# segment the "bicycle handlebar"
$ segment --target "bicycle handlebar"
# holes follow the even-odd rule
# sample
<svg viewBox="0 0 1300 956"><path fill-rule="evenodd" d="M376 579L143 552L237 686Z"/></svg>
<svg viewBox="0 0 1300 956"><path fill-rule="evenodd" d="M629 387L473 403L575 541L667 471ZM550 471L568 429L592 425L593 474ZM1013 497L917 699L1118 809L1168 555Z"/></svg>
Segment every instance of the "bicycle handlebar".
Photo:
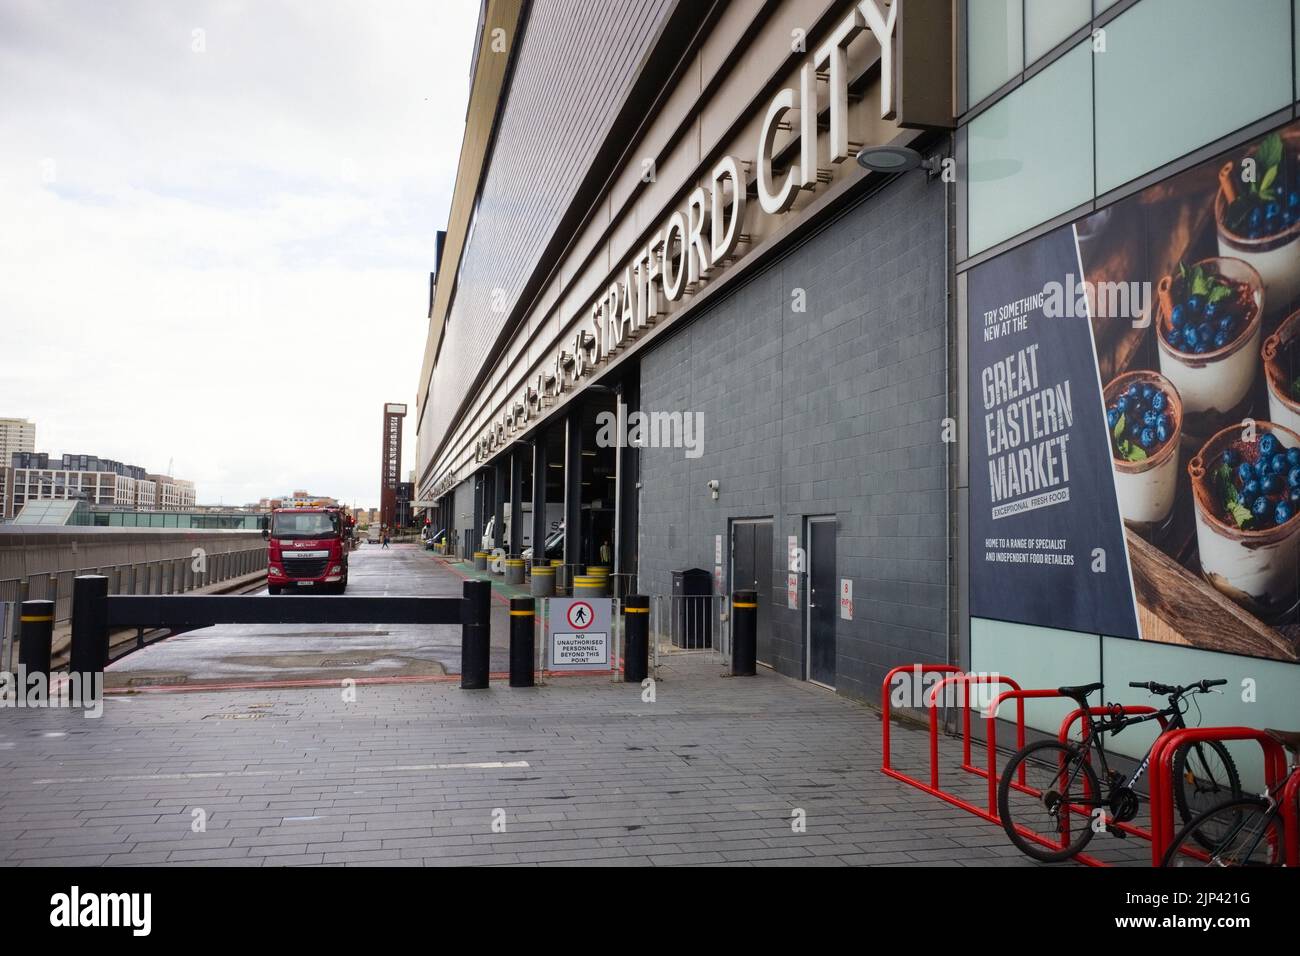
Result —
<svg viewBox="0 0 1300 956"><path fill-rule="evenodd" d="M1175 686L1167 685L1156 682L1130 682L1128 686L1138 689L1145 689L1154 694L1173 696L1180 696L1190 691L1196 691L1202 693L1208 693L1211 687L1225 685L1229 682L1225 679L1204 679L1198 682L1183 686Z"/></svg>

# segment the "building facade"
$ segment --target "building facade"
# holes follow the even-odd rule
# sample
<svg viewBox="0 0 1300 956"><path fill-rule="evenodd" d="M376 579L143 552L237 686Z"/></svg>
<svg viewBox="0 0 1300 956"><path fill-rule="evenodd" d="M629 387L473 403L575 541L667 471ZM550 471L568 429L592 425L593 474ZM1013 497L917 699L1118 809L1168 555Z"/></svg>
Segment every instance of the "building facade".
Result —
<svg viewBox="0 0 1300 956"><path fill-rule="evenodd" d="M759 660L782 673L871 699L891 667L935 662L1009 674L1026 686L1216 677L1262 682L1271 705L1224 700L1220 720L1264 726L1300 688L1300 548L1285 474L1219 486L1220 465L1300 447L1300 393L1291 394L1291 317L1300 306L1300 152L1293 0L1063 0L640 2L595 7L485 2L455 196L438 252L417 408L417 496L460 553L478 548L491 518L495 546L520 554L525 513L535 542L559 514L566 565L596 564L609 545L619 587L668 595L676 570L704 568L718 593L759 592ZM1244 95L1233 94L1223 43L1259 64L1263 77ZM1239 448L1223 430L1253 422L1272 438ZM1030 721L1046 728L1061 716L1044 704ZM1260 569L1255 537L1272 550ZM1204 363L1239 356L1212 375Z"/></svg>
<svg viewBox="0 0 1300 956"><path fill-rule="evenodd" d="M4 520L13 519L27 502L46 499L57 500L81 499L91 506L112 507L142 511L179 510L194 506L195 490L192 482L167 476L150 475L141 467L88 455L66 454L56 458L46 453L23 451L9 456L11 465L7 472L7 484L10 490L4 497Z"/></svg>
<svg viewBox="0 0 1300 956"><path fill-rule="evenodd" d="M19 452L32 452L35 447L35 424L29 420L16 418L0 418L0 461L8 465L13 454Z"/></svg>

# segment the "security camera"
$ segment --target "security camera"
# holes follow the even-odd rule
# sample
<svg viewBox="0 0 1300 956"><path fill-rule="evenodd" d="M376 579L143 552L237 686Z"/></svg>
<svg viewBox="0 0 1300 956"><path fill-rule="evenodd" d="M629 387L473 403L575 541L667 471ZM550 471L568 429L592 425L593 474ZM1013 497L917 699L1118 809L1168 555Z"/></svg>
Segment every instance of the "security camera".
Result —
<svg viewBox="0 0 1300 956"><path fill-rule="evenodd" d="M720 482L717 480L711 480L706 484L712 494L712 498L716 501L719 497Z"/></svg>

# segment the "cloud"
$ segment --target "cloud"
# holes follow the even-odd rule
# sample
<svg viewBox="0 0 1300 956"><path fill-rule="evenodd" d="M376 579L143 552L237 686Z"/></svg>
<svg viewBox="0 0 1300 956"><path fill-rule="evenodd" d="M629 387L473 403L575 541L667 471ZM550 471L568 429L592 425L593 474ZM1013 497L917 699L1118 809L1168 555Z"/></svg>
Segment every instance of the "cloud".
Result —
<svg viewBox="0 0 1300 956"><path fill-rule="evenodd" d="M96 453L161 471L174 458L176 474L197 481L200 501L239 503L300 487L367 505L378 504L382 403L413 401L424 341L434 234L446 218L460 145L478 3L322 2L59 3L8 2L0 11L0 244L0 414L34 418L39 451ZM413 434L407 435L404 472L413 461Z"/></svg>

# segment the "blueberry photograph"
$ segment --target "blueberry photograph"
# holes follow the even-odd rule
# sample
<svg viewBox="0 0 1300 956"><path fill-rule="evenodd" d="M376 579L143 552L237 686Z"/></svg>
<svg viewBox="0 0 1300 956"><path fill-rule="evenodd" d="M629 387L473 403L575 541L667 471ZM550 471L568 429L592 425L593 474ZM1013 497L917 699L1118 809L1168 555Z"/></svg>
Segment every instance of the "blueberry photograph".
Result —
<svg viewBox="0 0 1300 956"><path fill-rule="evenodd" d="M1300 124L1293 123L1202 163L1074 224L1074 232L1088 300L1120 516L1124 524L1142 639L1283 660L1300 660L1300 213Z"/></svg>

